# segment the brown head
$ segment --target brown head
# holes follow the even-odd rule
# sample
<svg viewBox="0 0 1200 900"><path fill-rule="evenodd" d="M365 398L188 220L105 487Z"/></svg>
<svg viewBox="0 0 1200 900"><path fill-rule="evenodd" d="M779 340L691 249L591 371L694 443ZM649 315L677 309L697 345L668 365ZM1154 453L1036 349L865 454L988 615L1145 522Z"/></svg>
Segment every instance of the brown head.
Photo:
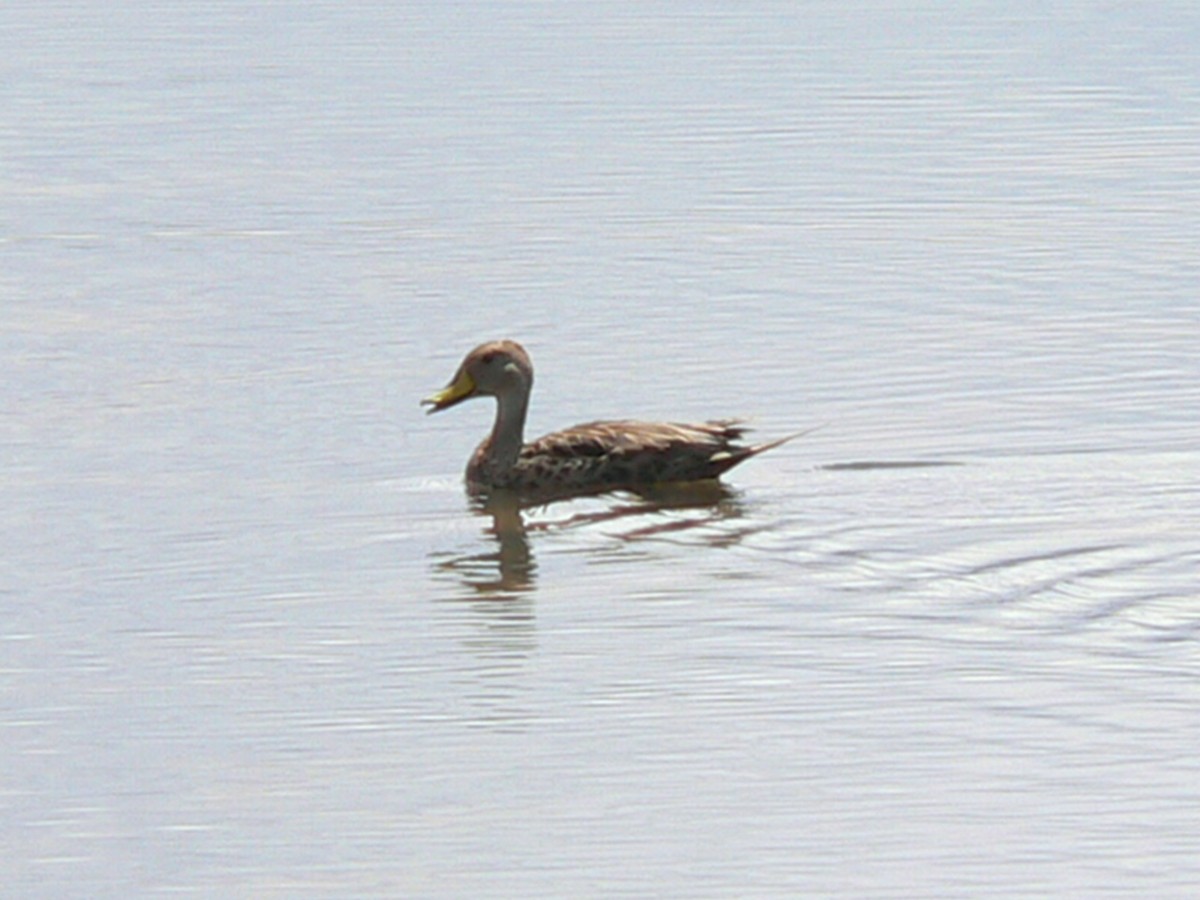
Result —
<svg viewBox="0 0 1200 900"><path fill-rule="evenodd" d="M447 387L420 402L430 407L429 413L441 411L475 396L516 397L527 397L533 382L533 371L530 359L523 347L515 341L505 339L487 342L478 346L467 354Z"/></svg>

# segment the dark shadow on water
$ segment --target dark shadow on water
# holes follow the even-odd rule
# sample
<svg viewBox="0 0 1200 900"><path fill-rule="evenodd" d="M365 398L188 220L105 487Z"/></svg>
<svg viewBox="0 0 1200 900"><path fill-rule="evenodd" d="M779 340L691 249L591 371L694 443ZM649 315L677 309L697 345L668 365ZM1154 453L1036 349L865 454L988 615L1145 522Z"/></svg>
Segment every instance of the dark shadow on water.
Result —
<svg viewBox="0 0 1200 900"><path fill-rule="evenodd" d="M674 534L742 516L745 512L734 491L715 480L696 482L660 484L601 494L594 493L530 497L505 491L471 497L471 511L489 521L483 532L491 546L486 551L460 555L437 554L434 562L436 570L454 575L464 589L462 599L520 597L536 587L537 564L529 536L556 533L608 523L636 523L636 527L611 535L626 543ZM570 511L564 504L582 500L601 504L601 508ZM735 540L726 532L710 535L708 542L714 546L725 546ZM560 508L566 513L558 518L531 520ZM680 518L669 513L689 510L703 513ZM520 614L531 615L527 607Z"/></svg>
<svg viewBox="0 0 1200 900"><path fill-rule="evenodd" d="M824 465L817 468L829 471L861 471L907 469L962 466L962 462L946 460L931 460L927 461L915 460L879 460L877 461L857 461Z"/></svg>

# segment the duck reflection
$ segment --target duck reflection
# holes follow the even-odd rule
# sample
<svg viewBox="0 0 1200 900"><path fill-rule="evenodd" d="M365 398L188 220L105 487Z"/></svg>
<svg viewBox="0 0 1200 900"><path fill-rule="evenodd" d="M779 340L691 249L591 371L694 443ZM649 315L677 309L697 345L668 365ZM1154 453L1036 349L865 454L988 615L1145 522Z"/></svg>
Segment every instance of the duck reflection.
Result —
<svg viewBox="0 0 1200 900"><path fill-rule="evenodd" d="M557 533L609 523L621 523L631 526L605 536L628 543L710 528L703 540L714 546L727 546L743 537L745 532L710 527L745 514L737 494L720 482L712 479L693 482L674 482L643 486L615 493L578 492L535 495L504 490L472 493L471 509L489 522L484 532L491 545L486 551L440 558L435 565L441 572L455 574L469 597L492 596L519 596L535 588L538 564L530 543L530 534Z"/></svg>

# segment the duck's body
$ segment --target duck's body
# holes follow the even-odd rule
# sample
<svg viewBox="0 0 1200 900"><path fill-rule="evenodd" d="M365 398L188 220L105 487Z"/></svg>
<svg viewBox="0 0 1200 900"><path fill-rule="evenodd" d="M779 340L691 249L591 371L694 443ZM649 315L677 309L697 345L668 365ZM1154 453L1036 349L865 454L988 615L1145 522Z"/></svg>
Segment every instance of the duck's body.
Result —
<svg viewBox="0 0 1200 900"><path fill-rule="evenodd" d="M503 489L535 494L603 490L665 482L713 479L742 461L784 442L788 438L754 446L739 443L746 430L735 421L713 421L695 424L657 423L633 421L596 421L549 434L525 445L523 431L534 376L527 352L514 341L500 340L483 344L468 353L448 387L424 401L434 413L474 396L489 395L497 398L497 416L490 436L474 451L466 469L467 484L474 489Z"/></svg>
<svg viewBox="0 0 1200 900"><path fill-rule="evenodd" d="M716 421L697 424L656 423L623 420L592 422L549 434L523 446L512 465L495 459L490 438L476 449L466 469L469 484L534 492L560 486L567 489L606 488L674 481L688 481L715 478L738 463L772 445L749 447L736 444L746 430L733 421Z"/></svg>

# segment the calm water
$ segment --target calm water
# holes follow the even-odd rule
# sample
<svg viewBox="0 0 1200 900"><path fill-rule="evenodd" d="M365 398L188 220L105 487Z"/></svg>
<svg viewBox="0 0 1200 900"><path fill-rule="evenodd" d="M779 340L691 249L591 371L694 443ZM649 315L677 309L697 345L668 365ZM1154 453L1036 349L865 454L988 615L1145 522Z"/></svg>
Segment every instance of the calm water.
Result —
<svg viewBox="0 0 1200 900"><path fill-rule="evenodd" d="M7 4L1 12L0 523L0 877L17 896L1195 896L1200 880L1200 20L1187 6L867 5L523 4L161 4ZM717 495L590 499L495 517L467 502L459 475L492 410L477 402L429 419L416 406L476 341L499 335L522 339L539 369L530 425L536 433L590 418L751 416L762 436L818 430L734 471Z"/></svg>

